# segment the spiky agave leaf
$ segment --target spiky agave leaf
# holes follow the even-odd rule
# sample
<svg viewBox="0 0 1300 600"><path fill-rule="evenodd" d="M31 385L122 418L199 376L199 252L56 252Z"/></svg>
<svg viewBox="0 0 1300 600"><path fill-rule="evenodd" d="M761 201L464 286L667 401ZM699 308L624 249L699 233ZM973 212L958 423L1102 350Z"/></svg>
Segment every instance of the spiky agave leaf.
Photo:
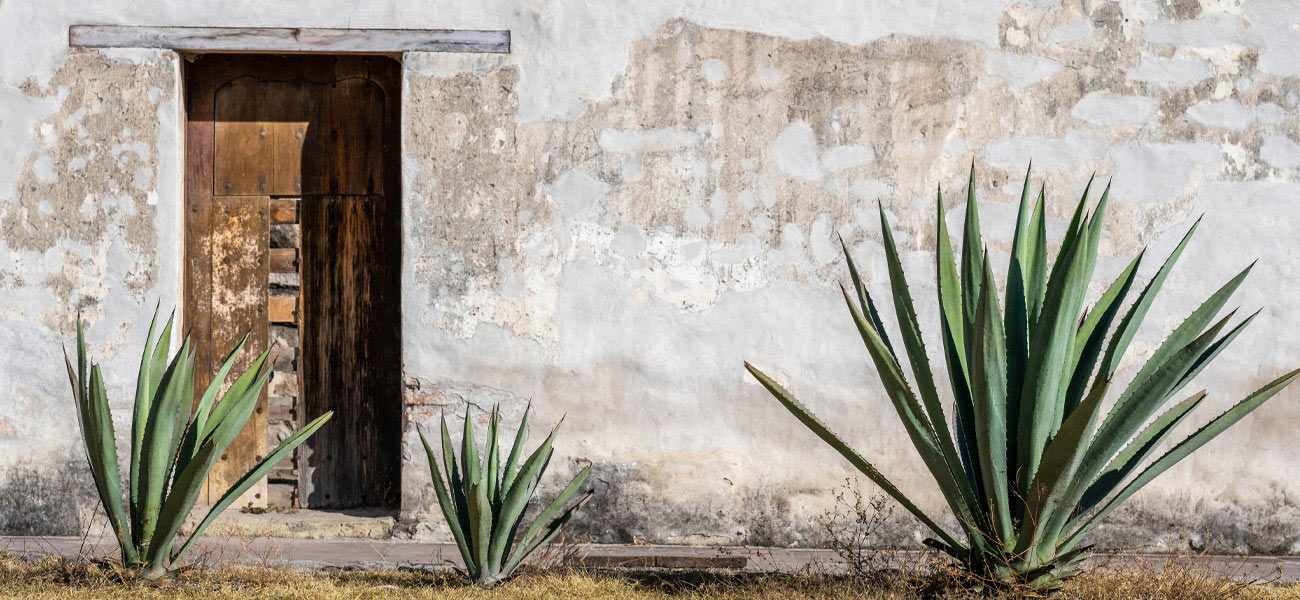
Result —
<svg viewBox="0 0 1300 600"><path fill-rule="evenodd" d="M520 464L531 408L526 409L508 455L502 463L499 457L500 416L498 407L494 407L489 417L487 443L482 462L474 439L472 416L467 406L459 463L444 417L441 421L442 453L441 467L433 449L421 431L420 436L429 462L436 498L463 560L468 578L478 585L490 586L508 577L526 560L554 537L590 497L590 492L571 504L590 472L590 467L583 468L550 504L541 510L521 535L518 530L524 523L525 509L532 499L553 454L552 446L560 425L553 428L545 440Z"/></svg>
<svg viewBox="0 0 1300 600"><path fill-rule="evenodd" d="M1081 542L1100 520L1137 490L1300 378L1300 369L1270 382L1156 459L1149 459L1205 397L1203 391L1165 411L1161 410L1240 334L1256 315L1231 324L1236 311L1218 317L1251 269L1247 267L1218 289L1163 340L1107 410L1103 410L1116 370L1162 285L1199 224L1194 224L1120 319L1121 309L1133 288L1144 252L1135 257L1085 311L1085 299L1094 269L1110 192L1108 185L1092 212L1088 212L1090 182L1075 208L1058 251L1050 258L1045 231L1045 193L1040 191L1031 210L1030 173L1026 174L1011 248L1005 302L999 306L996 282L980 234L973 168L968 186L960 261L952 250L940 193L935 256L940 332L954 403L951 417L942 413L912 301L887 219L881 214L886 261L906 359L918 384L914 393L855 262L842 241L855 294L844 293L850 314L901 422L961 526L965 543L944 529L786 391L748 362L745 367L797 418L941 538L933 543L985 578L1051 589L1078 572L1089 551Z"/></svg>

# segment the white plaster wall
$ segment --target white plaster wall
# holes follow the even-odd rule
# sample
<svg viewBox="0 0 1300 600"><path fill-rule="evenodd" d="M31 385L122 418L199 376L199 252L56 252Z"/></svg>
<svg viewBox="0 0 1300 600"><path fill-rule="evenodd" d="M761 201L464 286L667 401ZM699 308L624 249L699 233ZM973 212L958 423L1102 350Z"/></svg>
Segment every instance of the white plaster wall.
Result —
<svg viewBox="0 0 1300 600"><path fill-rule="evenodd" d="M110 393L124 409L136 350L153 303L176 304L180 213L175 56L161 51L69 52L65 35L71 23L150 25L454 28L511 29L510 56L407 55L404 346L411 428L443 411L501 401L513 419L531 399L542 425L568 414L556 472L591 461L607 499L580 528L599 539L810 543L832 487L852 473L745 376L739 363L748 358L777 375L929 509L940 505L879 391L834 288L846 276L834 236L847 238L877 290L884 286L875 201L892 212L929 336L936 323L929 272L936 184L951 191L950 225L960 219L959 187L972 158L981 165L986 233L1003 256L1021 169L1031 157L1050 186L1055 232L1090 171L1114 179L1114 219L1102 244L1104 275L1143 245L1162 256L1197 215L1206 214L1200 233L1133 350L1139 357L1235 267L1263 257L1238 300L1265 313L1204 378L1212 412L1300 360L1300 345L1285 333L1300 315L1291 237L1300 202L1296 7L1280 0L1074 2L579 2L315 2L311 8L281 0L210 3L153 0L88 3L2 0L0 9L0 270L0 388L11 391L0 412L0 482L50 481L79 467L76 428L57 351L79 306L85 311L96 353L109 361ZM1294 511L1296 454L1289 433L1298 392L1289 392L1150 487L1108 532L1117 543L1176 546L1188 542L1291 552L1300 536L1300 512ZM103 125L81 137L70 97L121 97L135 89L157 126L146 138ZM439 536L416 445L408 443L403 508L416 536ZM104 168L79 172L77 158L128 143L153 166L143 178ZM77 218L85 198L60 198L45 218L28 182L64 190L114 189L88 198L106 211ZM890 93L857 103L852 85L872 73ZM121 81L127 63L173 73L155 81ZM44 505L32 498L5 518L14 530ZM92 217L110 224L91 241L75 231ZM803 74L827 72L826 94ZM759 48L785 52L764 64ZM84 65L106 68L100 81Z"/></svg>

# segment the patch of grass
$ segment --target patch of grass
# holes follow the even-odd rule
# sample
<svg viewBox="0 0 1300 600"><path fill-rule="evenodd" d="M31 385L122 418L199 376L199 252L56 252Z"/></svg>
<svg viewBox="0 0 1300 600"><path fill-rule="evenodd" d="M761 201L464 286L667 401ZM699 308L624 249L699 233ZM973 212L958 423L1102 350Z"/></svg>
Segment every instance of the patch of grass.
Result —
<svg viewBox="0 0 1300 600"><path fill-rule="evenodd" d="M961 589L953 575L938 569L926 575L884 573L870 578L815 575L767 575L726 572L605 572L562 569L529 571L494 589L468 587L455 573L412 571L338 571L308 572L270 569L194 569L180 573L175 579L150 584L130 583L111 563L60 560L51 558L31 561L0 556L0 597L36 600L219 599L273 598L291 600L312 600L330 598L391 599L573 599L650 600L673 599L726 600L781 600L802 598L904 600L962 600L989 597ZM1108 567L1076 579L1051 597L1072 600L1168 599L1173 600L1279 600L1300 597L1300 585L1240 584L1187 561L1172 561L1164 565L1122 568Z"/></svg>

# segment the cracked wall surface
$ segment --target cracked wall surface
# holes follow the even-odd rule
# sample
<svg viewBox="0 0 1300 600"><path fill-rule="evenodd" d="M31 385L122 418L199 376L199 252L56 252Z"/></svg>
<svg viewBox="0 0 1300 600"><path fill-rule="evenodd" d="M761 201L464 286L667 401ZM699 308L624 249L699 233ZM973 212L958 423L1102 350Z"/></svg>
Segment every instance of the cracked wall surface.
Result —
<svg viewBox="0 0 1300 600"><path fill-rule="evenodd" d="M154 2L112 2L74 11L71 3L10 0L0 5L0 31L33 41L0 58L0 319L1 386L17 391L0 408L0 443L13 463L0 479L74 488L77 435L57 354L78 308L91 322L91 339L117 370L109 393L127 398L132 358L154 300L171 305L178 295L179 149L174 54L162 51L68 52L68 23L511 29L511 55L406 54L403 102L403 347L406 393L402 518L405 536L444 539L415 429L433 427L444 411L455 429L467 404L480 425L496 403L512 428L531 401L535 436L565 417L550 484L590 463L597 495L574 529L596 541L810 545L821 540L816 518L834 505L832 491L854 472L744 375L744 359L772 373L930 511L943 506L875 379L836 289L847 276L838 237L854 252L874 290L886 289L877 204L890 215L930 349L939 347L932 270L937 188L944 190L948 225L959 231L967 169L974 160L986 236L999 268L1004 268L1021 180L1030 159L1049 196L1049 235L1056 239L1091 173L1114 184L1097 281L1106 281L1143 247L1163 257L1197 217L1203 224L1131 350L1130 372L1209 290L1256 257L1262 258L1237 300L1264 313L1198 382L1210 392L1203 419L1300 361L1300 343L1281 333L1300 318L1293 232L1300 223L1300 31L1300 9L1280 0L889 2L645 2L612 7L567 0L545 4L327 1L309 15L277 0L198 8ZM1291 390L1155 482L1097 532L1102 545L1300 553L1300 487L1284 466L1300 464L1291 436L1300 392ZM909 519L893 519L884 541L908 545L922 534ZM29 524L18 509L0 509L0 522L13 531L67 526Z"/></svg>

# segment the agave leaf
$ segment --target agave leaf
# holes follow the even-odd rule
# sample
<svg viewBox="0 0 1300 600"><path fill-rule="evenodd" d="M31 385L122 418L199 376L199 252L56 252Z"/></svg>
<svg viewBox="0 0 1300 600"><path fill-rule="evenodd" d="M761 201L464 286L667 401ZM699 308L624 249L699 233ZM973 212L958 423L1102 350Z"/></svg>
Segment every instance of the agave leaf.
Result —
<svg viewBox="0 0 1300 600"><path fill-rule="evenodd" d="M469 485L468 504L471 526L472 554L465 557L467 569L472 576L479 577L488 572L488 563L489 541L491 537L493 528L493 517L487 496L486 485L480 481L474 481Z"/></svg>
<svg viewBox="0 0 1300 600"><path fill-rule="evenodd" d="M1020 199L1009 265L1006 293L1004 323L1006 354L1006 389L1019 390L1023 387L1024 375L1028 360L1029 326L1030 322L1028 288L1034 260L1034 232L1032 228L1030 204L1031 164L1026 173ZM1003 436L1009 472L1015 473L1016 439L1011 429L1004 428ZM1019 423L1019 394L1006 394L1005 423Z"/></svg>
<svg viewBox="0 0 1300 600"><path fill-rule="evenodd" d="M506 564L518 564L524 559L536 537L545 528L549 528L561 510L579 490L590 473L590 465L580 471L551 503L538 513L529 527L518 540L517 548Z"/></svg>
<svg viewBox="0 0 1300 600"><path fill-rule="evenodd" d="M1186 233L1138 297L1118 326L1105 353L1097 378L1109 379L1113 376L1127 348L1160 289L1199 225L1199 218Z"/></svg>
<svg viewBox="0 0 1300 600"><path fill-rule="evenodd" d="M1030 224L1032 234L1027 252L1030 257L1029 270L1026 276L1026 293L1029 327L1031 333L1037 326L1046 292L1047 272L1047 252L1045 204L1045 186L1041 186Z"/></svg>
<svg viewBox="0 0 1300 600"><path fill-rule="evenodd" d="M915 395L908 384L897 361L889 355L877 333L866 320L845 290L841 287L846 304L873 361L889 398L923 461L941 488L954 513L963 521L969 531L985 531L986 524L975 506L966 505L966 495L961 490L961 484L954 474L957 469L948 465L933 428Z"/></svg>
<svg viewBox="0 0 1300 600"><path fill-rule="evenodd" d="M255 484L268 474L271 469L286 457L331 419L334 412L330 411L316 418L284 440L235 482L210 509L203 519L195 528L185 543L172 558L172 562L179 562L211 523L226 509ZM192 501L186 506L182 506L182 514L179 521L183 522L184 516L188 514L193 505Z"/></svg>
<svg viewBox="0 0 1300 600"><path fill-rule="evenodd" d="M444 416L441 421L441 430L443 458L450 485L451 497L455 507L458 521L462 529L466 534L467 545L473 548L472 529L468 507L468 501L465 495L466 483L459 471L453 446ZM468 553L463 556L470 556Z"/></svg>
<svg viewBox="0 0 1300 600"><path fill-rule="evenodd" d="M940 311L941 336L951 386L954 396L957 448L966 475L967 485L980 498L985 497L978 457L978 443L976 438L965 343L965 330L961 287L957 275L957 269L947 229L941 192L937 196L936 273L938 298Z"/></svg>
<svg viewBox="0 0 1300 600"><path fill-rule="evenodd" d="M935 385L917 316L898 252L886 214L881 209L880 219L894 304L904 345L928 421L953 487L963 495L967 511L973 511L977 503L975 493L962 472L961 464ZM873 321L873 327L890 353L894 363L899 362L883 336L883 330Z"/></svg>
<svg viewBox="0 0 1300 600"><path fill-rule="evenodd" d="M1032 163L1026 172L1019 203L1011 251L1011 264L1013 268L1014 274L1009 274L1009 280L1014 280L1018 283L1017 290L1021 295L1020 301L1024 302L1025 276L1032 261L1031 254L1032 250L1031 245L1032 240L1030 190L1032 167ZM1006 301L1008 305L1013 303L1013 298L1009 292ZM1007 323L1005 328L1011 330L1011 324Z"/></svg>
<svg viewBox="0 0 1300 600"><path fill-rule="evenodd" d="M1059 402L1063 394L1064 367L1075 335L1079 312L1090 271L1088 260L1081 256L1080 249L1086 249L1088 232L1077 219L1072 222L1072 228L1078 229L1072 241L1069 232L1051 272L1041 315L1031 341L1032 351L1026 372L1024 387L1021 392L1017 450L1018 481L1020 490L1030 489L1048 439L1055 429Z"/></svg>
<svg viewBox="0 0 1300 600"><path fill-rule="evenodd" d="M984 259L980 223L974 185L974 166L972 162L967 187L967 198L962 245L961 279L962 301L964 320L968 334L975 317L976 308L979 301L982 263Z"/></svg>
<svg viewBox="0 0 1300 600"><path fill-rule="evenodd" d="M174 417L184 397L184 385L189 380L187 367L189 360L190 343L188 339L182 345L180 351L172 360L162 378L157 392L151 403L151 409L143 436L144 446L141 452L140 506L138 510L141 517L140 540L152 540L169 479L168 474L175 457L172 451L175 421Z"/></svg>
<svg viewBox="0 0 1300 600"><path fill-rule="evenodd" d="M473 424L470 407L467 403L464 419L461 456L462 461L461 470L463 478L468 485L477 482L482 482L482 467L473 430Z"/></svg>
<svg viewBox="0 0 1300 600"><path fill-rule="evenodd" d="M1196 432L1186 438L1150 465L1100 509L1080 525L1064 546L1066 549L1078 543L1082 536L1093 527L1102 518L1152 480L1233 425L1300 377L1300 368L1286 374L1265 385L1208 423Z"/></svg>
<svg viewBox="0 0 1300 600"><path fill-rule="evenodd" d="M494 513L499 511L501 500L498 488L500 481L498 437L499 418L498 409L495 405L491 414L488 429L486 467L484 475L489 501Z"/></svg>
<svg viewBox="0 0 1300 600"><path fill-rule="evenodd" d="M825 442L838 452L869 479L878 485L887 494L896 500L905 509L935 533L949 547L964 550L966 546L958 542L955 537L921 510L890 481L874 467L827 427L782 387L751 364L745 362L745 368L784 406L802 423Z"/></svg>
<svg viewBox="0 0 1300 600"><path fill-rule="evenodd" d="M1117 488L1140 464L1144 462L1187 416L1199 405L1206 395L1206 391L1202 390L1168 410L1150 424L1115 457L1096 480L1089 485L1083 495L1078 509L1079 513L1086 513Z"/></svg>
<svg viewBox="0 0 1300 600"><path fill-rule="evenodd" d="M887 336L882 319L881 319L873 299L861 278L858 270L850 252L841 236L840 242L850 273L851 280L858 298L859 303L864 307L873 325L880 334L881 338L891 355L897 356ZM882 220L884 214L882 209Z"/></svg>
<svg viewBox="0 0 1300 600"><path fill-rule="evenodd" d="M125 563L133 565L136 561L136 551L122 500L115 431L100 368L96 365L91 368L86 407L85 427L82 432L87 441L87 453L92 469L92 474L107 516L122 549ZM94 432L86 437L87 430Z"/></svg>
<svg viewBox="0 0 1300 600"><path fill-rule="evenodd" d="M1004 544L1014 536L1009 495L1006 446L1006 379L1007 367L1005 339L997 296L997 288L986 252L982 268L981 297L967 351L973 366L971 385L975 422L979 428L977 434L984 488L996 539Z"/></svg>
<svg viewBox="0 0 1300 600"><path fill-rule="evenodd" d="M187 425L190 421L191 410L194 405L194 379L196 359L196 353L192 349L184 363L183 378L181 384L180 397L175 410L171 415L173 421L171 443L168 448L168 455L170 459L164 471L164 479L169 485L176 472L177 458L187 432Z"/></svg>
<svg viewBox="0 0 1300 600"><path fill-rule="evenodd" d="M129 470L129 504L131 512L131 521L133 530L137 527L141 519L135 508L139 506L139 471L142 440L151 402L156 390L152 373L156 343L154 334L158 318L158 307L155 308L146 337L145 347L142 354L138 372L132 422ZM138 537L139 531L132 531ZM172 325L169 318L168 329Z"/></svg>
<svg viewBox="0 0 1300 600"><path fill-rule="evenodd" d="M468 556L470 552L464 529L461 527L461 523L442 474L442 469L439 465L432 448L422 432L417 430L428 460L434 487L439 506L456 543L461 556Z"/></svg>
<svg viewBox="0 0 1300 600"><path fill-rule="evenodd" d="M508 490L514 482L523 448L527 435L531 404L525 410L513 444L506 461L501 487L502 490Z"/></svg>
<svg viewBox="0 0 1300 600"><path fill-rule="evenodd" d="M966 377L967 367L964 351L964 328L962 323L963 307L962 291L957 274L957 269L946 224L942 196L940 192L937 197L936 269L938 298L942 325L946 335L945 340L951 343L953 354L951 362L955 362L963 379Z"/></svg>
<svg viewBox="0 0 1300 600"><path fill-rule="evenodd" d="M1076 334L1071 368L1067 371L1072 373L1064 404L1066 414L1072 412L1084 395L1087 385L1094 370L1108 331L1124 300L1136 279L1136 273L1144 253L1139 253L1103 293L1088 313Z"/></svg>
<svg viewBox="0 0 1300 600"><path fill-rule="evenodd" d="M574 514L590 500L592 493L588 492L572 506L567 509L561 514L546 525L543 535L527 545L522 544L519 550L512 554L512 558L503 568L502 573L510 573L526 560L541 547L551 542L562 529L572 518Z"/></svg>
<svg viewBox="0 0 1300 600"><path fill-rule="evenodd" d="M522 517L534 489L545 469L554 439L560 427L558 423L539 447L525 461L510 488L506 493L498 518L498 524L492 535L490 549L485 549L488 557L493 557L498 563L505 554L505 549L511 537L512 530Z"/></svg>

